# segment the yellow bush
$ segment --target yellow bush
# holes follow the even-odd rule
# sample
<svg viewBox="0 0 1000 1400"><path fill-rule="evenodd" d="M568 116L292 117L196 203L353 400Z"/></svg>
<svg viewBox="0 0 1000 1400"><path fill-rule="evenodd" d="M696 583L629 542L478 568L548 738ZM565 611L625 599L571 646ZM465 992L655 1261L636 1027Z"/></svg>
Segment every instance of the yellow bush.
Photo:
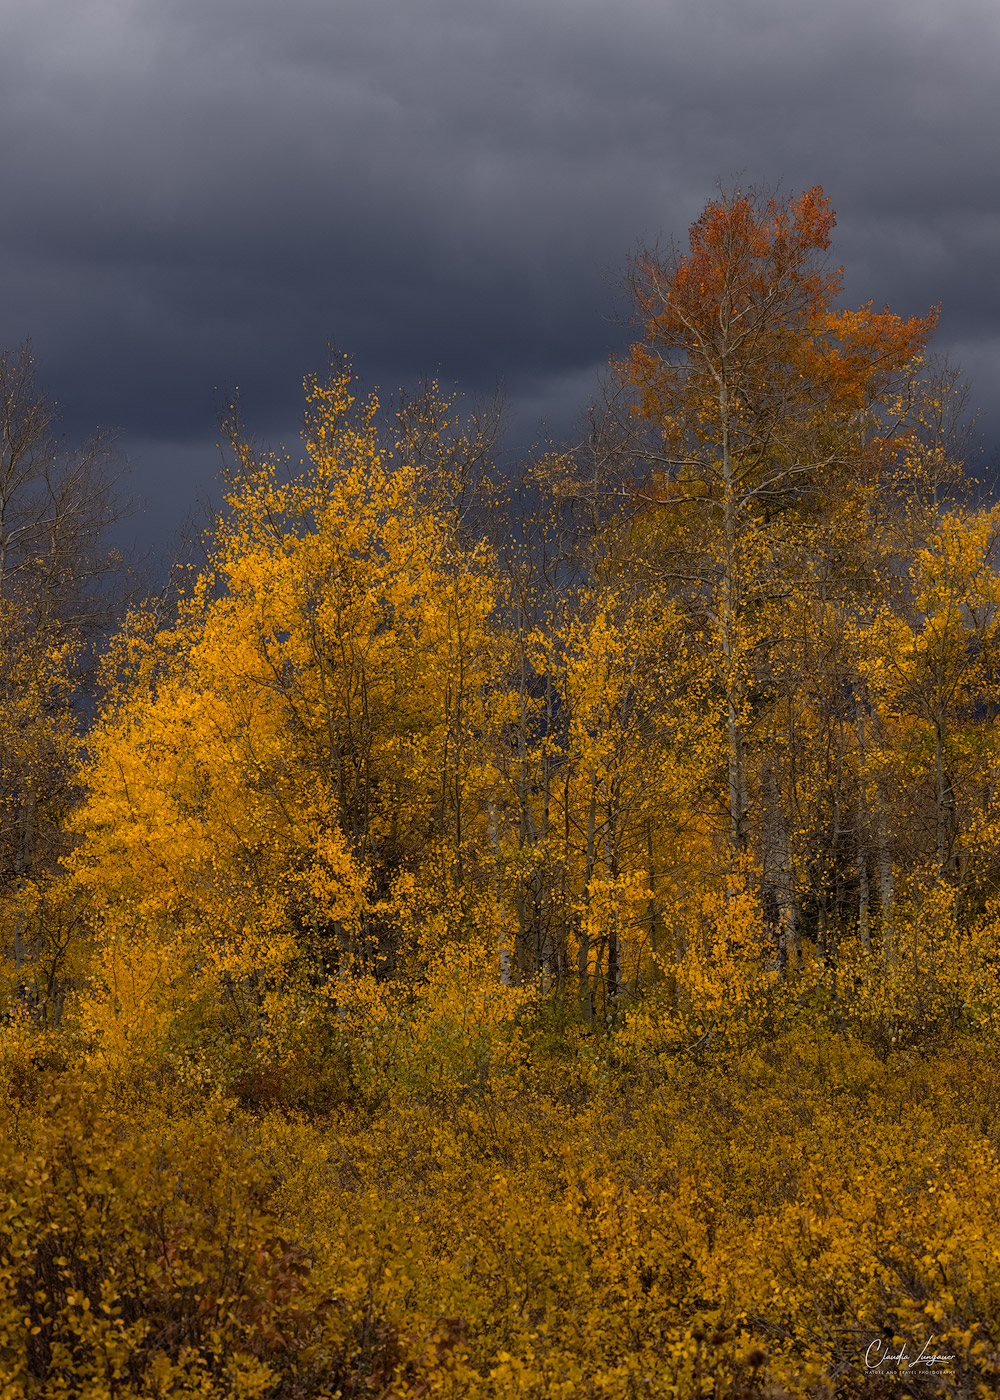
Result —
<svg viewBox="0 0 1000 1400"><path fill-rule="evenodd" d="M251 1113L190 1086L166 1092L115 1079L111 1091L76 1086L56 1064L57 1036L9 1035L5 1084L9 1132L0 1150L0 1368L8 1396L80 1396L343 1397L615 1400L755 1396L896 1396L903 1384L887 1349L915 1360L925 1346L954 1359L905 1380L911 1394L986 1397L1000 1393L1000 1078L994 1056L969 1042L929 1052L892 1051L885 1060L847 1034L800 1026L755 1049L653 1057L615 1068L614 1035L580 1064L577 1037L567 1035L563 1061L533 1062L532 1023L517 1026L519 1059L500 1077L393 1085L391 1097L345 1098L310 1116L258 1094ZM479 1044L473 1006L469 1054Z"/></svg>
<svg viewBox="0 0 1000 1400"><path fill-rule="evenodd" d="M396 1099L427 1093L447 1093L511 1074L525 1052L522 1017L536 1002L536 992L530 985L506 986L493 965L491 954L481 946L446 942L439 929L432 928L424 939L419 976L408 982L382 983L370 976L355 976L342 982L337 990L341 1021L359 1085L364 1091Z"/></svg>
<svg viewBox="0 0 1000 1400"><path fill-rule="evenodd" d="M47 1088L14 1074L6 1108L13 1128L0 1143L0 1396L101 1400L182 1396L252 1400L257 1397L338 1395L351 1386L358 1395L381 1390L403 1357L396 1337L370 1312L357 1318L336 1295L322 1295L311 1278L311 1258L303 1244L280 1236L268 1204L274 1182L218 1112L164 1116L147 1103L138 1120L102 1105L98 1094L66 1080L48 1102L38 1096Z"/></svg>
<svg viewBox="0 0 1000 1400"><path fill-rule="evenodd" d="M284 1179L274 1201L285 1224L318 1243L316 1271L331 1282L343 1256L370 1261L352 1285L405 1333L421 1363L411 1392L461 1397L654 1397L896 1395L896 1369L865 1368L865 1352L887 1335L914 1361L926 1343L954 1357L937 1378L910 1376L913 1395L994 1396L1000 1375L1000 1185L996 1133L1000 1080L990 1057L959 1049L928 1059L901 1053L884 1065L859 1042L796 1030L762 1051L613 1075L597 1093L567 1073L407 1104L399 1097L388 1113L342 1111L323 1124L266 1116L253 1127L257 1148L282 1164Z"/></svg>

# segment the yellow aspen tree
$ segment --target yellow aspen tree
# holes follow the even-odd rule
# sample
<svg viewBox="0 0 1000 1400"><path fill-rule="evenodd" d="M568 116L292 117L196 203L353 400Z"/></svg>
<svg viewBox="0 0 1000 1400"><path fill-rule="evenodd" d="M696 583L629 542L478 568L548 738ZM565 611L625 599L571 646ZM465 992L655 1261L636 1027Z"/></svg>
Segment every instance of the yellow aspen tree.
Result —
<svg viewBox="0 0 1000 1400"><path fill-rule="evenodd" d="M914 794L914 814L927 831L922 856L937 876L964 880L971 854L982 845L985 832L994 828L990 776L995 763L995 687L1000 649L1000 591L996 569L1000 524L997 510L971 510L955 507L941 510L911 563L909 607L898 612L881 630L878 685L880 705L892 721L912 777L925 788L927 801Z"/></svg>
<svg viewBox="0 0 1000 1400"><path fill-rule="evenodd" d="M494 592L481 555L455 556L447 524L420 499L414 464L387 451L377 432L377 400L357 402L348 373L308 385L307 472L282 483L278 463L245 457L206 570L195 579L173 627L138 626L121 642L120 688L92 736L73 878L97 897L116 958L143 936L183 945L191 968L216 978L250 1024L259 1015L262 994L304 960L312 975L339 980L399 959L399 929L438 911L448 920L464 887L468 845L481 814L471 736L483 721L477 708L490 676L487 641Z"/></svg>

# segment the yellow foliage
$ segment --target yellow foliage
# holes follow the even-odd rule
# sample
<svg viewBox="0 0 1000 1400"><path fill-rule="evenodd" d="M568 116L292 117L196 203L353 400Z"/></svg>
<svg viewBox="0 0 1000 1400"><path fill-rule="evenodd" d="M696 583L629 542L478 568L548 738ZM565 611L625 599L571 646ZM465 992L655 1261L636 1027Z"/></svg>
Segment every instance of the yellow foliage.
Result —
<svg viewBox="0 0 1000 1400"><path fill-rule="evenodd" d="M459 423L436 389L388 414L343 371L308 385L303 470L232 437L238 458L221 524L177 601L136 610L107 651L103 708L86 739L74 820L60 827L77 740L70 718L68 649L37 643L0 599L8 704L0 718L3 987L0 1065L0 1398L142 1395L354 1400L697 1397L997 1394L1000 1299L995 1051L1000 1030L999 512L963 507L944 429L954 395L923 359L933 319L831 311L837 279L816 266L834 217L817 189L792 204L727 194L692 229L691 255L639 263L636 285L649 339L621 369L637 400L616 431L595 423L590 454L552 453L533 464L523 536L479 527L480 507L502 519L487 427ZM39 823L59 831L42 859Z"/></svg>
<svg viewBox="0 0 1000 1400"><path fill-rule="evenodd" d="M151 1396L238 1400L307 1394L330 1399L380 1373L387 1379L403 1356L393 1333L376 1331L372 1316L367 1336L338 1298L317 1291L308 1250L279 1236L269 1203L275 1181L218 1110L167 1116L147 1103L140 1122L103 1102L92 1084L37 1082L22 1069L5 1097L9 1128L0 1145L0 1394L7 1400L31 1397L85 1397L89 1400Z"/></svg>
<svg viewBox="0 0 1000 1400"><path fill-rule="evenodd" d="M495 958L477 946L443 945L433 928L428 931L429 946L417 984L379 982L369 975L354 976L338 987L339 1021L349 1046L356 1082L363 1092L391 1102L417 1094L452 1092L510 1077L525 1055L523 1020L537 998L532 987L504 985L497 970Z"/></svg>
<svg viewBox="0 0 1000 1400"><path fill-rule="evenodd" d="M259 1108L252 1114L197 1095L117 1098L31 1064L44 1050L26 1038L8 1057L6 1108L12 1129L0 1152L0 1345L8 1395L332 1396L342 1392L388 1397L676 1397L867 1394L887 1368L869 1364L887 1339L914 1364L923 1348L952 1359L911 1378L929 1394L994 1395L1000 1382L1000 1257L995 1246L1000 1196L995 1057L967 1048L875 1057L858 1039L800 1029L755 1049L704 1058L654 1058L596 1079L584 1063L537 1061L526 1031L519 1076L413 1096L400 1085L384 1110L348 1106L318 1118Z"/></svg>

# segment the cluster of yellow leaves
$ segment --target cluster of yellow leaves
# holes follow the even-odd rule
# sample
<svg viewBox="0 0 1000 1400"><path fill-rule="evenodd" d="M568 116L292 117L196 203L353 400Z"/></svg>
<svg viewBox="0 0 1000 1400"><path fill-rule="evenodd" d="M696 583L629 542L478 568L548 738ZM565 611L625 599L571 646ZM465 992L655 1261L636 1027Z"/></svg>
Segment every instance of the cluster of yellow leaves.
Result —
<svg viewBox="0 0 1000 1400"><path fill-rule="evenodd" d="M451 947L433 926L425 934L427 946L420 960L423 971L417 986L377 980L370 975L355 976L338 988L338 1023L349 1051L356 1083L366 1094L391 1103L418 1093L447 1093L492 1081L509 1079L525 1055L523 1020L538 998L532 985L511 985L500 978L495 956L477 946Z"/></svg>
<svg viewBox="0 0 1000 1400"><path fill-rule="evenodd" d="M1000 904L993 900L975 919L958 917L956 891L941 883L911 884L908 897L897 906L892 959L887 962L882 949L867 949L853 940L839 950L836 962L807 947L801 971L791 980L779 976L774 938L756 895L743 882L726 894L701 895L699 908L677 907L672 938L675 946L663 960L665 974L646 996L622 1013L618 1052L639 1064L649 1057L720 1045L741 1051L799 1024L859 1035L885 1052L963 1032L990 1045L1000 1030Z"/></svg>
<svg viewBox="0 0 1000 1400"><path fill-rule="evenodd" d="M490 546L462 524L467 469L483 443L446 438L448 405L401 408L386 431L375 396L359 402L349 373L307 385L306 463L300 476L240 443L233 488L208 557L170 618L137 612L111 646L106 704L89 735L64 879L29 880L21 858L3 915L14 964L0 1064L12 1128L0 1158L0 1397L458 1397L821 1396L893 1393L883 1348L916 1355L930 1336L954 1363L944 1380L909 1377L919 1394L996 1395L998 1288L995 1046L1000 1028L1000 812L995 699L1000 670L999 513L938 503L953 466L941 432L948 396L927 380L922 351L934 320L830 311L838 280L814 261L828 245L833 213L818 189L793 202L726 196L693 227L690 256L638 268L647 342L620 371L638 392L662 469L618 517L571 472L551 489L532 537ZM8 848L28 851L35 760L71 753L63 653L38 651L0 728L0 766L25 778L0 804ZM58 1035L40 1035L24 967L43 971ZM583 502L594 514L575 540L555 528ZM572 574L580 538L591 551L585 578ZM45 1067L69 1055L82 1079Z"/></svg>

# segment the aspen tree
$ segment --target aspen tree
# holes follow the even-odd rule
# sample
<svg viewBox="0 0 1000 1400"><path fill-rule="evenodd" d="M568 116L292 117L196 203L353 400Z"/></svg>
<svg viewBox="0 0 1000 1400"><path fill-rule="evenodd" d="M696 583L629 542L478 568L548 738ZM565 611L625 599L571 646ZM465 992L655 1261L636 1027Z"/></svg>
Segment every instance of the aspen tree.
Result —
<svg viewBox="0 0 1000 1400"><path fill-rule="evenodd" d="M913 375L936 316L905 320L864 307L854 313L834 310L841 274L823 267L835 216L817 186L796 199L778 200L758 192L722 191L691 227L688 251L642 251L632 263L631 287L644 337L614 369L621 382L635 389L634 414L650 427L642 448L649 475L639 499L650 508L680 512L676 543L659 568L694 594L714 653L726 733L728 836L735 857L749 844L747 761L751 654L759 640L746 623L761 594L760 570L773 549L772 522L816 511L828 480L870 457L874 441L886 433L886 411L900 379Z"/></svg>
<svg viewBox="0 0 1000 1400"><path fill-rule="evenodd" d="M104 925L120 950L141 930L184 949L191 965L246 993L250 1020L260 990L302 970L338 981L396 966L403 928L441 925L454 935L467 886L473 833L483 822L483 773L471 739L486 728L484 694L492 692L489 631L494 595L482 554L457 555L448 525L421 496L415 463L388 451L377 434L377 400L358 401L348 373L308 385L307 471L283 482L276 462L255 460L248 448L211 555L211 568L196 577L172 628L144 619L120 640L119 688L90 741L89 797L77 823L84 839L74 859L76 883L95 892L105 908Z"/></svg>
<svg viewBox="0 0 1000 1400"><path fill-rule="evenodd" d="M908 606L895 612L871 638L878 643L876 681L880 707L911 772L919 775L931 801L924 803L914 794L915 811L928 828L923 855L936 876L962 879L986 828L992 828L989 782L995 744L991 705L1000 652L1000 585L996 579L1000 521L997 510L968 510L958 506L941 510L911 562Z"/></svg>

